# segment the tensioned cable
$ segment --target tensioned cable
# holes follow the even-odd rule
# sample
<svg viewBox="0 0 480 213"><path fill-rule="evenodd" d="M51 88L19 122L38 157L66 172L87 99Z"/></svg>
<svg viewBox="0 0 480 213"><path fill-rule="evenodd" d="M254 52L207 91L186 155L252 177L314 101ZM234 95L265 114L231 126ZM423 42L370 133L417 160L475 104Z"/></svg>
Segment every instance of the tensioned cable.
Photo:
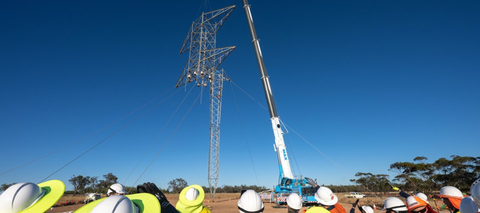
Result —
<svg viewBox="0 0 480 213"><path fill-rule="evenodd" d="M250 158L253 168L254 172L257 182L258 185L260 185L256 171L255 166L249 146L248 141L248 140L243 122L241 118L241 115L236 97L232 83L232 81L229 82L231 82L230 85L232 89L232 93L234 98L234 101L236 106L237 112L242 129L242 133L244 134L245 139L245 143L247 147L247 148Z"/></svg>
<svg viewBox="0 0 480 213"><path fill-rule="evenodd" d="M194 87L193 85L191 88L178 106L172 114L165 124L160 130L156 138L160 137L159 136L164 130L170 122L179 109L183 104L186 99L189 95ZM155 138L150 144L150 146L146 149L144 153L140 159L127 177L124 182L124 185L133 173L140 163L145 157L147 153L150 149L155 143ZM182 90L178 90L176 91L180 91Z"/></svg>
<svg viewBox="0 0 480 213"><path fill-rule="evenodd" d="M204 10L208 10L210 8L211 11L212 9L211 5L209 1L210 0L204 0L197 11L197 17L198 15L202 9Z"/></svg>
<svg viewBox="0 0 480 213"><path fill-rule="evenodd" d="M312 144L307 140L304 138L293 129L286 124L285 123L283 124L294 132L294 133L308 144L313 147L316 151L320 153L326 158L339 168L346 174L348 175L347 171L344 169L339 165L322 152L318 149ZM379 197L378 195L377 195L373 192L366 186L360 183L360 185L364 186L368 191L372 193L376 196Z"/></svg>
<svg viewBox="0 0 480 213"><path fill-rule="evenodd" d="M39 183L44 181L52 176L75 161L98 146L107 140L111 137L127 127L128 126L136 121L140 118L144 116L144 115L152 110L158 106L173 95L174 93L168 97L155 105L147 110L120 128L116 131L105 138L90 148L73 159L63 166L58 169L48 176L39 182Z"/></svg>
<svg viewBox="0 0 480 213"><path fill-rule="evenodd" d="M304 141L312 147L318 152L320 153L326 158L339 168L344 172L347 174L349 174L343 168L331 159L325 154L322 152L307 140L304 138L293 129L289 127L289 126L282 122L284 125L290 129L298 136ZM250 95L248 93L233 82L232 83L236 86L242 91L249 97L260 105L263 109L267 110L267 108L263 106L263 105Z"/></svg>
<svg viewBox="0 0 480 213"><path fill-rule="evenodd" d="M179 128L183 123L183 122L195 104L199 98L201 94L201 91L189 109L176 128L165 142L152 160L141 174L138 179L134 182L133 186L135 186L140 179L152 164L159 155L163 149L169 142L175 134Z"/></svg>
<svg viewBox="0 0 480 213"><path fill-rule="evenodd" d="M287 137L285 137L285 140L288 144L289 149L288 147L288 149L292 151L290 152L293 157L294 163L295 161L296 168L297 168L300 175L302 175L302 172L300 171L300 167L299 167L294 153L296 153L293 150L292 146L290 144L289 139L288 141Z"/></svg>
<svg viewBox="0 0 480 213"><path fill-rule="evenodd" d="M321 154L330 161L344 172L347 174L348 174L343 168L331 159L325 154L322 152L307 140L304 138L292 128L290 127L285 123L283 124L290 129L299 137L305 142L315 149L315 150Z"/></svg>
<svg viewBox="0 0 480 213"><path fill-rule="evenodd" d="M232 81L229 81L238 88L254 101L261 107L265 110L269 110L264 106L258 101L249 94L244 90Z"/></svg>
<svg viewBox="0 0 480 213"><path fill-rule="evenodd" d="M174 88L175 87L172 87L165 92L158 96L153 99L142 106L129 113L113 122L95 131L84 137L65 146L51 152L43 156L37 158L21 165L12 169L6 171L2 173L0 173L0 176L16 170L35 162L51 155L77 144L82 141L106 129L115 124L128 117L134 113L148 105L162 96Z"/></svg>
<svg viewBox="0 0 480 213"><path fill-rule="evenodd" d="M298 136L304 141L311 146L318 152L320 153L326 158L339 168L346 174L348 174L345 169L344 169L339 165L331 159L312 144L293 129L291 128L286 124L282 122L284 126L285 126L290 129ZM239 86L232 81L230 82L243 92L265 110L269 110L264 106L258 101L249 94ZM362 184L359 184L365 187L368 191L373 193L369 188ZM374 193L374 195L378 197L379 196ZM297 166L299 169L298 165L297 163ZM293 151L292 154L293 156ZM296 160L295 161L296 163Z"/></svg>

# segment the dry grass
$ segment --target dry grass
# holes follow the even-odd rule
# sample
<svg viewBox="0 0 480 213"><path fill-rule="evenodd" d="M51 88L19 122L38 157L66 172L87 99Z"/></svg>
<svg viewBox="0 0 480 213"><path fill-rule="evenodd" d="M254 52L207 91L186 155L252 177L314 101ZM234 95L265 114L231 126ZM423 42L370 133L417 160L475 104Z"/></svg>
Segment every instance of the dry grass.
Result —
<svg viewBox="0 0 480 213"><path fill-rule="evenodd" d="M76 202L80 201L84 202L82 201L84 200L86 196L83 194L79 194L75 196L71 195L65 195L60 198L59 202L63 203L67 202L71 202L72 201L76 203Z"/></svg>
<svg viewBox="0 0 480 213"><path fill-rule="evenodd" d="M374 195L376 196L371 195L373 196L368 196L363 198L359 200L359 205L363 206L364 205L368 205L372 206L375 204L377 208L379 207L383 207L383 203L386 198L390 196L386 196L380 195L382 196ZM335 194L338 196L339 200L339 202L344 203L349 203L353 204L358 199L354 198L347 198L345 195L349 193L338 193L340 194Z"/></svg>

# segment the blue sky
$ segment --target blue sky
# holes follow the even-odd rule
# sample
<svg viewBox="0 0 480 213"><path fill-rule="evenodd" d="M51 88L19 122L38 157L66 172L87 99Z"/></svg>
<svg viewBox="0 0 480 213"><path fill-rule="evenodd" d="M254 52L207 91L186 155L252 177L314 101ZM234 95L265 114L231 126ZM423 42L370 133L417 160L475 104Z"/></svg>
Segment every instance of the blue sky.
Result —
<svg viewBox="0 0 480 213"><path fill-rule="evenodd" d="M238 86L254 98L250 98L237 87L225 82L222 117L219 185L255 184L270 187L277 183L278 169L268 111L258 105L267 106L241 0L201 2L188 0L152 1L4 1L0 3L0 97L0 140L2 147L0 174L73 143L70 147L0 176L0 183L37 182L47 177L102 140L107 140L49 178L63 180L71 190L68 180L73 175L101 176L110 172L118 176L121 183L132 185L159 151L159 155L138 182L154 182L164 189L168 181L182 177L190 184L207 185L209 110L208 92L195 87L180 107L190 87L173 89L189 56L179 51L190 25L202 12L232 5L238 6L217 35L217 47L233 46L238 47L221 66ZM286 138L294 174L315 178L322 184L349 184L356 172L396 175L388 170L390 163L413 160L416 156L425 156L431 161L452 155L478 156L480 132L480 28L480 1L265 1L251 0L252 11L280 119L328 157L331 161L306 143L291 130ZM182 122L183 118L200 93L200 99ZM121 128L144 112L145 114L126 127ZM139 110L134 111L159 96L153 103ZM147 112L156 103L160 104Z"/></svg>

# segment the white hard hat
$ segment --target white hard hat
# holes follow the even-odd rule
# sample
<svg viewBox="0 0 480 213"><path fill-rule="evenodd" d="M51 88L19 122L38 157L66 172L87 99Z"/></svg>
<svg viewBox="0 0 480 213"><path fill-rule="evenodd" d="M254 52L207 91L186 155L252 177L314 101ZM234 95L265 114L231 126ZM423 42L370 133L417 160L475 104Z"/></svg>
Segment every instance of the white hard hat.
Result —
<svg viewBox="0 0 480 213"><path fill-rule="evenodd" d="M139 211L138 209L129 198L123 195L112 195L97 205L92 209L91 213L138 213Z"/></svg>
<svg viewBox="0 0 480 213"><path fill-rule="evenodd" d="M374 213L374 211L372 207L368 206L361 206L361 209L366 213Z"/></svg>
<svg viewBox="0 0 480 213"><path fill-rule="evenodd" d="M126 193L125 189L123 185L118 183L114 183L116 184L111 185L107 192L107 195L110 195L111 193L126 194Z"/></svg>
<svg viewBox="0 0 480 213"><path fill-rule="evenodd" d="M456 198L462 198L464 197L462 193L458 188L451 186L445 186L441 188L440 192L439 197Z"/></svg>
<svg viewBox="0 0 480 213"><path fill-rule="evenodd" d="M459 208L461 213L477 213L479 212L479 208L478 207L471 196L469 196L462 199L460 204L460 208Z"/></svg>
<svg viewBox="0 0 480 213"><path fill-rule="evenodd" d="M418 208L425 208L425 207L427 204L424 200L419 197L415 196L410 196L406 198L407 204L407 209L410 211L414 210Z"/></svg>
<svg viewBox="0 0 480 213"><path fill-rule="evenodd" d="M428 201L428 196L423 193L420 192L415 195L415 196L420 198L426 202L426 203L430 203Z"/></svg>
<svg viewBox="0 0 480 213"><path fill-rule="evenodd" d="M191 201L195 200L198 196L199 195L199 191L196 189L192 187L188 189L185 195L186 199L190 200Z"/></svg>
<svg viewBox="0 0 480 213"><path fill-rule="evenodd" d="M478 183L480 183L480 178L476 180L471 184L471 188L472 187Z"/></svg>
<svg viewBox="0 0 480 213"><path fill-rule="evenodd" d="M250 190L245 191L241 196L239 200L237 205L240 213L262 213L264 209L264 205L260 197L255 191L250 189Z"/></svg>
<svg viewBox="0 0 480 213"><path fill-rule="evenodd" d="M315 194L315 198L319 203L323 205L330 206L336 204L338 201L338 197L328 188L323 186L319 188Z"/></svg>
<svg viewBox="0 0 480 213"><path fill-rule="evenodd" d="M471 196L479 209L480 207L480 179L477 179L472 185L470 191L471 189Z"/></svg>
<svg viewBox="0 0 480 213"><path fill-rule="evenodd" d="M26 182L28 183L18 183L11 186L0 195L0 212L5 213L13 213L21 211L26 209L32 205L42 197L45 192L37 184Z"/></svg>
<svg viewBox="0 0 480 213"><path fill-rule="evenodd" d="M397 212L402 211L407 211L407 207L406 206L399 198L395 197L388 197L384 202L384 206L382 210L392 210Z"/></svg>
<svg viewBox="0 0 480 213"><path fill-rule="evenodd" d="M294 193L293 193L289 195L286 200L288 206L293 209L296 210L300 210L302 207L302 199L298 194Z"/></svg>
<svg viewBox="0 0 480 213"><path fill-rule="evenodd" d="M62 196L65 190L65 186L63 182L59 180L50 180L38 184L30 183L21 183L15 184L11 186L0 195L0 212L3 213L30 212L45 212L53 206Z"/></svg>
<svg viewBox="0 0 480 213"><path fill-rule="evenodd" d="M109 197L94 201L82 206L75 211L75 213L157 213L161 212L161 208L160 204L158 200L154 195L147 193L138 193L130 195L113 195Z"/></svg>

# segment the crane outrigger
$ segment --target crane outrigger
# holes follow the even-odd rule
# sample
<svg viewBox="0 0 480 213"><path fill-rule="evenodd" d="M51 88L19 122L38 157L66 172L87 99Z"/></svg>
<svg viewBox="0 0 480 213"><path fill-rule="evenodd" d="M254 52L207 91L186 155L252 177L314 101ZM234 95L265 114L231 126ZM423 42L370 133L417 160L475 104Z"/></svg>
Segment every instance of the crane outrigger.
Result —
<svg viewBox="0 0 480 213"><path fill-rule="evenodd" d="M257 37L249 5L247 0L242 0L250 31L258 65L269 110L272 127L275 139L275 143L274 147L277 155L280 173L279 182L275 189L276 202L280 204L285 204L287 196L291 193L298 193L302 198L304 203L315 203L316 201L314 197L317 187L315 182L308 178L294 178L291 168L284 140L283 136L284 134L280 119L277 113L269 80L263 58L258 38Z"/></svg>

